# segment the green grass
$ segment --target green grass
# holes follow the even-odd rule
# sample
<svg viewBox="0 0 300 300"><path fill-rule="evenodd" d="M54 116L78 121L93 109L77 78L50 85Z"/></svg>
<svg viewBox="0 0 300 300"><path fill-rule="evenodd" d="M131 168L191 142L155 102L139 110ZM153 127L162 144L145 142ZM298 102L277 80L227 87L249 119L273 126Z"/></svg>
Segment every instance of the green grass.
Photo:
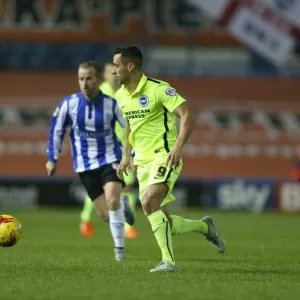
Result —
<svg viewBox="0 0 300 300"><path fill-rule="evenodd" d="M191 233L174 237L175 256L181 269L181 273L150 274L148 270L160 262L160 253L146 219L142 213L138 213L137 228L141 234L138 240L127 241L128 261L119 263L114 261L111 238L108 226L95 219L96 235L89 239L81 237L78 228L79 211L49 210L42 210L33 212L9 212L17 217L22 222L24 235L19 244L11 248L0 248L0 300L26 300L95 299L131 299L175 299L243 299L300 299L300 216L268 214L256 215L244 213L214 213L221 231L224 235L228 244L227 252L223 255L216 252L214 248L199 235ZM180 215L192 218L198 218L208 212L192 211L184 212Z"/></svg>

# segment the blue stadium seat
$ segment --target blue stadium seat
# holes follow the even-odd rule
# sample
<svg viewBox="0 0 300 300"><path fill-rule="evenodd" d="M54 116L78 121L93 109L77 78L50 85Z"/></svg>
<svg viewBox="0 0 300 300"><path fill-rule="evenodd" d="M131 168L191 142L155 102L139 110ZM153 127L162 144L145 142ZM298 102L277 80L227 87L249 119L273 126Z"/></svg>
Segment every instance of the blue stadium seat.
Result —
<svg viewBox="0 0 300 300"><path fill-rule="evenodd" d="M99 65L103 66L105 62L112 60L112 55L116 45L100 43L35 43L24 42L0 42L0 69L52 71L67 71L76 70L80 63L87 60L96 60ZM174 57L174 63L172 63L172 57L167 61L152 55L154 50L150 44L148 47L142 45L141 47L146 57L145 69L151 73L158 73L162 75L191 76L280 76L280 71L275 65L256 53L250 50L246 63L237 61L236 70L225 65L215 64L217 65L209 64L203 65L198 62L194 64L193 58L184 58L180 61ZM296 76L300 73L297 66L293 67L290 66L285 68L285 75ZM296 48L296 54L300 54L300 41Z"/></svg>

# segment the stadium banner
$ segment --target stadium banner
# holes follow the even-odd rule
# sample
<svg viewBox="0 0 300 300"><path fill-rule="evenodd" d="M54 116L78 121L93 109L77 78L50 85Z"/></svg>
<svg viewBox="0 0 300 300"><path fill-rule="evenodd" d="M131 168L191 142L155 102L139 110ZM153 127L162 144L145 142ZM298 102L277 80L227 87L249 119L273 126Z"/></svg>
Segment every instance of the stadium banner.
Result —
<svg viewBox="0 0 300 300"><path fill-rule="evenodd" d="M0 26L1 40L53 42L88 42L111 43L119 44L124 42L129 43L152 42L162 45L178 45L185 46L190 43L192 35L194 44L201 46L205 45L215 46L219 45L228 46L240 44L226 32L215 29L207 19L202 17L202 13L196 10L194 6L182 0L151 0L147 1L137 0L104 0L100 1L72 0L59 1L55 0L37 0L15 1L4 0L0 2Z"/></svg>
<svg viewBox="0 0 300 300"><path fill-rule="evenodd" d="M197 6L216 21L221 24L227 27L228 31L236 38L276 64L284 63L293 53L297 37L300 32L298 27L300 8L299 1L295 0L226 0L215 3L216 1L199 0L198 1L188 0Z"/></svg>
<svg viewBox="0 0 300 300"><path fill-rule="evenodd" d="M38 207L41 196L40 190L38 186L37 186L35 182L24 182L13 179L3 180L0 179L0 210L3 211L6 209L34 209ZM51 191L48 191L49 195L51 195Z"/></svg>
<svg viewBox="0 0 300 300"><path fill-rule="evenodd" d="M245 211L257 213L270 210L279 211L285 213L295 213L300 212L300 184L296 182L292 182L277 180L260 180L240 178L238 179L230 178L232 179L216 179L212 180L202 179L179 179L174 188L173 193L176 199L172 204L172 208L198 207L210 209L218 209L226 211ZM35 209L39 207L61 207L69 208L82 206L86 195L85 189L77 177L67 177L63 178L55 177L0 177L0 210L17 209ZM134 192L137 198L137 204L140 205L138 198L138 186L136 182Z"/></svg>
<svg viewBox="0 0 300 300"><path fill-rule="evenodd" d="M188 99L189 105L194 114L195 122L193 133L185 149L182 177L196 178L233 177L239 176L246 177L287 177L291 172L296 154L300 149L299 135L300 129L300 121L298 117L300 110L300 99L299 79L295 78L284 79L268 78L191 78L187 79L161 77L171 83L181 95ZM1 73L0 106L0 176L46 176L45 166L48 130L50 119L57 105L65 96L78 91L76 73ZM57 176L62 177L70 177L74 176L67 137L58 165ZM18 90L14 87L18 81ZM34 89L31 82L35 82Z"/></svg>
<svg viewBox="0 0 300 300"><path fill-rule="evenodd" d="M212 194L212 185L210 180L203 179L187 178L180 178L176 183L174 188L173 193L176 199L172 205L179 207L209 207L209 208L213 207Z"/></svg>
<svg viewBox="0 0 300 300"><path fill-rule="evenodd" d="M261 212L265 210L271 209L275 209L275 194L276 196L275 187L275 182L271 180L239 179L231 180L233 179L226 179L222 180L217 180L213 181L212 185L213 197L214 206L219 209L231 211L236 210L256 212Z"/></svg>
<svg viewBox="0 0 300 300"><path fill-rule="evenodd" d="M279 182L277 185L276 206L279 211L286 213L291 213L300 212L300 183L298 182L291 182L285 181L287 182Z"/></svg>
<svg viewBox="0 0 300 300"><path fill-rule="evenodd" d="M297 27L300 28L300 17L299 19L300 13L300 0L264 0L264 2L274 9L279 14L283 16L291 23Z"/></svg>
<svg viewBox="0 0 300 300"><path fill-rule="evenodd" d="M84 190L76 179L77 178L72 178L62 179L42 177L38 178L32 178L20 177L18 178L0 178L0 208L3 209L17 208L15 209L32 208L36 208L40 206L74 207L82 205L85 195Z"/></svg>
<svg viewBox="0 0 300 300"><path fill-rule="evenodd" d="M188 0L188 2L192 4L196 7L200 7L200 8L203 12L211 17L216 20L218 20L222 18L223 14L224 14L231 3L231 0L220 0L216 1L206 0Z"/></svg>
<svg viewBox="0 0 300 300"><path fill-rule="evenodd" d="M228 26L228 30L236 37L250 47L265 57L277 64L284 63L293 53L295 45L295 41L289 33L275 26L259 15L256 11L251 9L251 7L241 7L232 18Z"/></svg>
<svg viewBox="0 0 300 300"><path fill-rule="evenodd" d="M48 177L31 178L25 177L0 177L0 209L28 209L32 209L41 206L74 207L78 207L82 206L86 195L85 189L78 178L74 177L59 178L55 177L50 178ZM211 183L208 181L196 180L179 180L176 184L173 191L176 201L171 205L174 207L212 207L211 194ZM135 193L138 200L138 186L136 183L135 188Z"/></svg>

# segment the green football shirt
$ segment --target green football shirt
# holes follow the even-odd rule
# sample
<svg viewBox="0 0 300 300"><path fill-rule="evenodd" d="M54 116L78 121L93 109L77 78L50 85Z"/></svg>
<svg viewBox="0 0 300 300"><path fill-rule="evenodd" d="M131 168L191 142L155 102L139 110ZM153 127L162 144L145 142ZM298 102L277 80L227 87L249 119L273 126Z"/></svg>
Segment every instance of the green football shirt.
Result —
<svg viewBox="0 0 300 300"><path fill-rule="evenodd" d="M115 98L116 93L110 85L105 81L100 84L99 88L102 92L103 93L113 98Z"/></svg>
<svg viewBox="0 0 300 300"><path fill-rule="evenodd" d="M102 92L102 93L107 95L111 97L111 98L115 98L116 94L116 93L108 83L104 81L99 87L99 88ZM118 123L120 122L116 122L115 129L116 134L118 138L121 142L124 147L125 139L125 131L123 127Z"/></svg>
<svg viewBox="0 0 300 300"><path fill-rule="evenodd" d="M166 155L174 146L177 138L176 117L172 112L181 104L185 101L168 83L147 77L143 75L134 93L130 94L123 84L116 94L116 98L119 107L123 115L128 121L130 125L131 133L129 137L129 141L135 152L135 165L151 161L159 155Z"/></svg>

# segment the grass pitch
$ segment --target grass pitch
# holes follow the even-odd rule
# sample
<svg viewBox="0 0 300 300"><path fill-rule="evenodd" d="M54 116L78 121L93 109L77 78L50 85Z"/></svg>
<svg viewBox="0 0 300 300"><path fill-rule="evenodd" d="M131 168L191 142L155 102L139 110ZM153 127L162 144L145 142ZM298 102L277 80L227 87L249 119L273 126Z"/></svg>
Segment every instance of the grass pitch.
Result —
<svg viewBox="0 0 300 300"><path fill-rule="evenodd" d="M139 211L137 218L137 228L141 235L137 240L127 240L127 250L128 260L122 263L114 261L112 242L108 226L94 217L96 234L93 238L83 238L79 232L79 211L59 210L42 210L31 212L6 211L2 212L16 216L23 225L24 235L19 244L11 248L0 248L0 300L69 300L118 299L122 300L165 299L206 299L243 299L300 299L300 216L271 214L256 215L244 213L214 213L220 230L227 240L228 248L224 255L219 254L202 236L191 233L174 237L175 257L180 268L181 273L150 274L148 270L160 262L160 252L144 215ZM199 218L207 214L206 211L179 211L182 216L190 218Z"/></svg>

